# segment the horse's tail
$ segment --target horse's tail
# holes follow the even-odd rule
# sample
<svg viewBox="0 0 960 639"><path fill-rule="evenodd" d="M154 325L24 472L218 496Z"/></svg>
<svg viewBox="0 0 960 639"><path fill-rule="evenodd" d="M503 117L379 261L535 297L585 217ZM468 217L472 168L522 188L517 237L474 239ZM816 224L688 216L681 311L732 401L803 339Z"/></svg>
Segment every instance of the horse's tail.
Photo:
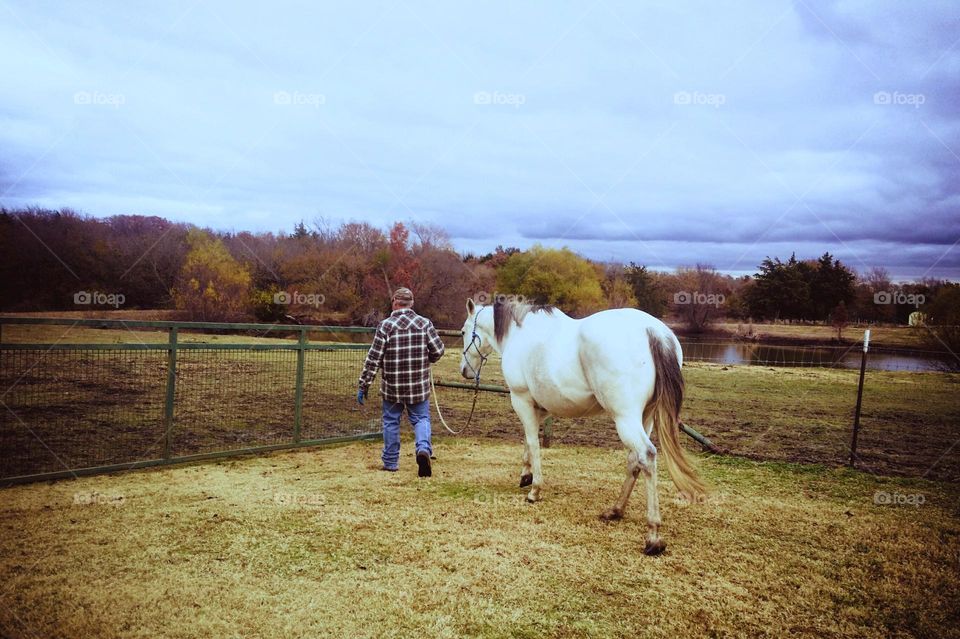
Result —
<svg viewBox="0 0 960 639"><path fill-rule="evenodd" d="M695 499L706 494L706 488L686 454L679 438L680 413L684 390L684 382L674 340L667 341L663 339L652 329L648 328L647 333L655 370L655 381L653 395L644 410L644 422L646 423L652 413L654 424L660 448L663 452L666 466L677 489L689 499Z"/></svg>

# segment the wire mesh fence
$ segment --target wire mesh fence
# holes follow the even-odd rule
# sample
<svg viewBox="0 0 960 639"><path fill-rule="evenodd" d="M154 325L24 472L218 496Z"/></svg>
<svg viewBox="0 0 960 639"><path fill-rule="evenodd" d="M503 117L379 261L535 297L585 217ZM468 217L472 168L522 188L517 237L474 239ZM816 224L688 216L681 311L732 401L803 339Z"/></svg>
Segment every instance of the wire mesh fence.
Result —
<svg viewBox="0 0 960 639"><path fill-rule="evenodd" d="M259 326L273 335L273 343L244 342L242 335L233 343L205 339L201 332L177 337L180 330L249 330L252 325L231 325L138 322L136 328L160 328L168 339L151 342L64 344L60 337L47 343L0 343L0 481L24 481L159 464L235 453L379 436L379 424L343 400L352 394L366 348L365 344L309 344L305 327L286 327L287 338L274 326ZM111 322L38 320L42 324L60 328L63 324L115 328ZM131 322L117 322L129 331Z"/></svg>
<svg viewBox="0 0 960 639"><path fill-rule="evenodd" d="M163 411L166 358L164 352L141 350L131 351L96 349L48 349L41 350L0 350L0 385L4 407L0 415L0 477L53 472L74 468L104 466L136 459L148 459L162 450L164 433Z"/></svg>
<svg viewBox="0 0 960 639"><path fill-rule="evenodd" d="M380 415L375 401L361 408L352 400L370 336L370 329L342 329L290 326L18 319L11 324L33 324L21 340L0 320L0 482L23 481L263 450L380 436ZM687 387L683 419L730 452L757 458L840 464L847 458L861 349L683 341ZM870 350L858 468L946 479L960 479L960 376L933 371L945 370L929 352ZM438 399L453 428L462 427L472 409L472 392L443 385L459 378L456 331L446 333L449 354L437 365ZM507 400L497 393L481 393L468 435L520 439L523 432ZM555 444L620 445L608 418L559 419L552 428ZM483 370L485 384L504 385L496 359ZM85 328L84 343L65 343L75 337L65 326ZM49 338L39 343L37 326L50 326ZM434 432L441 432L434 404Z"/></svg>

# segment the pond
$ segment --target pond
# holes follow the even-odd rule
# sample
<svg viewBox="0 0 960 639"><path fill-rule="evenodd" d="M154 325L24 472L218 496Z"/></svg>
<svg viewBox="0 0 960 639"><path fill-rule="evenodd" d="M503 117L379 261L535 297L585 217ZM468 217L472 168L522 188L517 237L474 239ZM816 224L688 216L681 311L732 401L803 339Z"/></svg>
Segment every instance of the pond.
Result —
<svg viewBox="0 0 960 639"><path fill-rule="evenodd" d="M685 361L697 361L727 364L747 364L777 366L820 366L859 369L861 357L861 344L848 347L820 346L789 346L751 343L732 340L700 340L689 338L680 338ZM873 370L930 372L935 371L956 370L960 365L960 361L947 354L925 351L872 347L868 353L867 368Z"/></svg>

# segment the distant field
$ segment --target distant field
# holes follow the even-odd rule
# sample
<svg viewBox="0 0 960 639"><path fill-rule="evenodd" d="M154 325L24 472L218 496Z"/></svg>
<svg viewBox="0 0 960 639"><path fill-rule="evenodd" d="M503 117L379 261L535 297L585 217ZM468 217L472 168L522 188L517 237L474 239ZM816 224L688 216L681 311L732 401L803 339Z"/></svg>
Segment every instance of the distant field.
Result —
<svg viewBox="0 0 960 639"><path fill-rule="evenodd" d="M0 415L0 476L159 457L163 442L162 412L165 377L165 352L93 352L52 351L41 355L18 355L6 352L0 378L4 388L15 387L3 397L23 424L4 410ZM839 465L846 462L856 394L857 372L822 368L777 368L690 363L684 367L687 386L684 420L733 453L750 457ZM295 355L291 352L183 351L179 359L173 454L182 455L287 442L292 438ZM869 372L865 386L859 466L870 471L954 480L960 476L960 375L952 373ZM354 402L355 390L364 351L309 353L305 363L304 438L337 436L379 430L376 401L361 409ZM4 342L166 342L166 332L18 326L4 326ZM518 420L503 395L481 394L476 414L464 435L504 438L520 443L522 435ZM561 419L554 426L554 443L620 447L609 418ZM438 394L443 413L454 429L464 428L472 399L471 391L440 388ZM286 338L182 333L181 342L281 343ZM457 370L460 340L447 339L449 354L434 368L438 379L464 382ZM503 383L495 356L482 372L486 383ZM435 417L435 433L445 433Z"/></svg>
<svg viewBox="0 0 960 639"><path fill-rule="evenodd" d="M905 326L886 326L850 325L843 329L844 342L857 342L861 340L866 329L871 329L871 344L892 348L925 349L929 347L925 340L929 334L926 328L913 328ZM758 323L752 323L752 330L758 341L779 340L787 340L800 343L814 343L831 342L836 340L837 332L834 327L825 325L805 325ZM712 329L731 335L746 332L751 326L748 322L722 322L714 325Z"/></svg>
<svg viewBox="0 0 960 639"><path fill-rule="evenodd" d="M745 332L751 327L758 340L782 340L807 344L830 342L836 340L836 328L825 325L805 325L739 322L718 322L711 327L718 334L731 336ZM850 325L843 331L844 341L852 343L860 340L866 327L871 329L871 340L875 345L893 348L924 349L928 347L925 341L927 333L926 329L903 326L865 326ZM184 321L188 318L181 311L165 310L128 310L102 311L69 311L13 313L7 315L29 317L49 317L140 320L149 321L163 320ZM336 314L336 323L342 323L346 318ZM677 329L683 329L680 325L670 325Z"/></svg>
<svg viewBox="0 0 960 639"><path fill-rule="evenodd" d="M410 440L405 439L399 474L377 471L379 448L377 442L3 489L0 507L0 637L95 637L483 637L960 637L960 490L956 484L874 476L820 466L757 462L729 457L701 458L698 465L713 491L703 505L681 502L663 472L659 489L667 553L654 559L643 555L643 492L637 490L624 520L607 524L596 517L616 496L623 474L624 453L601 448L564 446L545 451L545 501L530 506L517 486L519 446L487 439L446 439L438 443L434 478L416 479Z"/></svg>

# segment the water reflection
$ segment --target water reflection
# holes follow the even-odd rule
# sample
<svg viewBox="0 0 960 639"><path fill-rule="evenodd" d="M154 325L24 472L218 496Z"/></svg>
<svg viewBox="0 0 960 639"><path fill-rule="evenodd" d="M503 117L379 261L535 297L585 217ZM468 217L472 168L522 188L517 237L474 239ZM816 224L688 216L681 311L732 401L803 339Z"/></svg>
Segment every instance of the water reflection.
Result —
<svg viewBox="0 0 960 639"><path fill-rule="evenodd" d="M809 346L785 346L717 340L703 341L681 338L685 361L700 361L727 364L749 364L775 366L817 366L859 369L861 353L859 344L852 347ZM871 348L866 366L873 370L902 371L933 371L956 370L960 362L947 355L932 352L881 348Z"/></svg>

